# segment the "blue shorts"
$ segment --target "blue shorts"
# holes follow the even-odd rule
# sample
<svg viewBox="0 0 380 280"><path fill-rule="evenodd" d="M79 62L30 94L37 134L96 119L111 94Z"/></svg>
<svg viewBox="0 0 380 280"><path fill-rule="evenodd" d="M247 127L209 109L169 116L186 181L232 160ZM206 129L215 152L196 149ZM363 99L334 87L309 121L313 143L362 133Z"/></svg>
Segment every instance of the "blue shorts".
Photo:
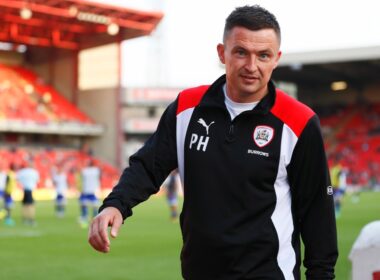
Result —
<svg viewBox="0 0 380 280"><path fill-rule="evenodd" d="M64 195L62 194L57 194L56 199L56 204L59 205L65 205L66 203L66 199Z"/></svg>
<svg viewBox="0 0 380 280"><path fill-rule="evenodd" d="M11 208L13 204L13 200L11 195L2 191L0 191L0 196L3 197L4 201L4 206L7 208Z"/></svg>
<svg viewBox="0 0 380 280"><path fill-rule="evenodd" d="M7 193L5 194L4 195L4 199L5 207L10 208L11 208L13 204L13 200L11 195Z"/></svg>
<svg viewBox="0 0 380 280"><path fill-rule="evenodd" d="M343 198L343 196L345 192L345 190L340 188L334 188L333 193L334 199L340 199L342 196Z"/></svg>
<svg viewBox="0 0 380 280"><path fill-rule="evenodd" d="M98 200L95 194L84 194L82 193L79 198L80 204L84 206L97 206L98 204Z"/></svg>
<svg viewBox="0 0 380 280"><path fill-rule="evenodd" d="M176 192L168 192L166 196L168 203L171 206L173 206L177 205L178 201L177 194Z"/></svg>

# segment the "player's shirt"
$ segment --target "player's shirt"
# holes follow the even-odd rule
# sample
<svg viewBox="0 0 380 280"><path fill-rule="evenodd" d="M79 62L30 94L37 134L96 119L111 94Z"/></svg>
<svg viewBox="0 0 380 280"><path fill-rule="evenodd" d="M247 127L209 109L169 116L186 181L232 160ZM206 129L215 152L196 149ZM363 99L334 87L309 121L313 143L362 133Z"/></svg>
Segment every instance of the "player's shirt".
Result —
<svg viewBox="0 0 380 280"><path fill-rule="evenodd" d="M8 195L11 195L16 188L17 186L17 182L16 173L14 171L10 170L9 172L8 170L6 185L5 189L5 193Z"/></svg>
<svg viewBox="0 0 380 280"><path fill-rule="evenodd" d="M39 181L39 175L38 171L33 168L27 167L28 168L23 168L18 171L17 171L16 175L17 179L23 188L23 189L28 191L32 191L36 188Z"/></svg>
<svg viewBox="0 0 380 280"><path fill-rule="evenodd" d="M94 166L90 167L84 167L81 173L82 179L82 193L85 194L94 194L100 186L100 169L97 167Z"/></svg>
<svg viewBox="0 0 380 280"><path fill-rule="evenodd" d="M341 167L340 165L336 165L332 167L330 171L331 179L332 186L335 188L339 188L339 175L341 171Z"/></svg>
<svg viewBox="0 0 380 280"><path fill-rule="evenodd" d="M57 173L53 175L53 182L55 186L57 194L59 194L64 195L66 191L68 188L67 179L67 175L63 172L59 173Z"/></svg>

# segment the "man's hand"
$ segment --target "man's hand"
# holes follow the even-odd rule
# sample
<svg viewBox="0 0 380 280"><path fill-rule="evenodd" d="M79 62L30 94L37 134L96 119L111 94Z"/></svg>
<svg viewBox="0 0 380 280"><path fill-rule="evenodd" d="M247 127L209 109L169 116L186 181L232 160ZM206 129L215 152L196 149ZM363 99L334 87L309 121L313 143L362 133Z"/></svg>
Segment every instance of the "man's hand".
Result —
<svg viewBox="0 0 380 280"><path fill-rule="evenodd" d="M114 239L118 234L121 224L122 226L123 220L122 215L118 209L113 207L107 207L100 213L94 218L89 229L88 240L91 246L97 251L106 253L110 251L110 242L107 231L109 226L111 226L111 230L110 234Z"/></svg>

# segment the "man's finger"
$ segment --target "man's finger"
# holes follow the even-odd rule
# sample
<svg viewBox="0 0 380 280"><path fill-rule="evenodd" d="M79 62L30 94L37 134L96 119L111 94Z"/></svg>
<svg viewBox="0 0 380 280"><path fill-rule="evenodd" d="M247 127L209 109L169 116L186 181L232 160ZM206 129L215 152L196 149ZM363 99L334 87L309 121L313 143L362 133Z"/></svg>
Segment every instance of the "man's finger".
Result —
<svg viewBox="0 0 380 280"><path fill-rule="evenodd" d="M111 233L111 237L116 238L118 234L118 233L123 221L121 215L116 215L113 220L110 235Z"/></svg>
<svg viewBox="0 0 380 280"><path fill-rule="evenodd" d="M98 226L98 232L101 239L101 241L105 246L109 246L110 245L110 241L108 235L108 227L110 224L110 222L108 218L101 218L103 219L99 219Z"/></svg>
<svg viewBox="0 0 380 280"><path fill-rule="evenodd" d="M108 242L103 240L103 238L101 235L100 223L99 219L94 219L94 220L91 225L89 235L89 242L94 249L101 252L108 252L109 250L109 240ZM108 237L105 238L108 239Z"/></svg>

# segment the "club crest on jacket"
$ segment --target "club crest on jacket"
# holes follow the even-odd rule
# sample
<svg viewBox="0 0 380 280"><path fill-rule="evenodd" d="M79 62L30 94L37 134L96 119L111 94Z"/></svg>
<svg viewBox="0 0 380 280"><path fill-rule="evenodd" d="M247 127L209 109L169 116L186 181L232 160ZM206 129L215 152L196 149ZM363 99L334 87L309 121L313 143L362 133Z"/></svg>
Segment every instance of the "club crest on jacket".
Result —
<svg viewBox="0 0 380 280"><path fill-rule="evenodd" d="M255 143L258 147L263 147L269 144L273 138L274 134L274 129L268 126L262 125L255 127L253 134L253 139Z"/></svg>

